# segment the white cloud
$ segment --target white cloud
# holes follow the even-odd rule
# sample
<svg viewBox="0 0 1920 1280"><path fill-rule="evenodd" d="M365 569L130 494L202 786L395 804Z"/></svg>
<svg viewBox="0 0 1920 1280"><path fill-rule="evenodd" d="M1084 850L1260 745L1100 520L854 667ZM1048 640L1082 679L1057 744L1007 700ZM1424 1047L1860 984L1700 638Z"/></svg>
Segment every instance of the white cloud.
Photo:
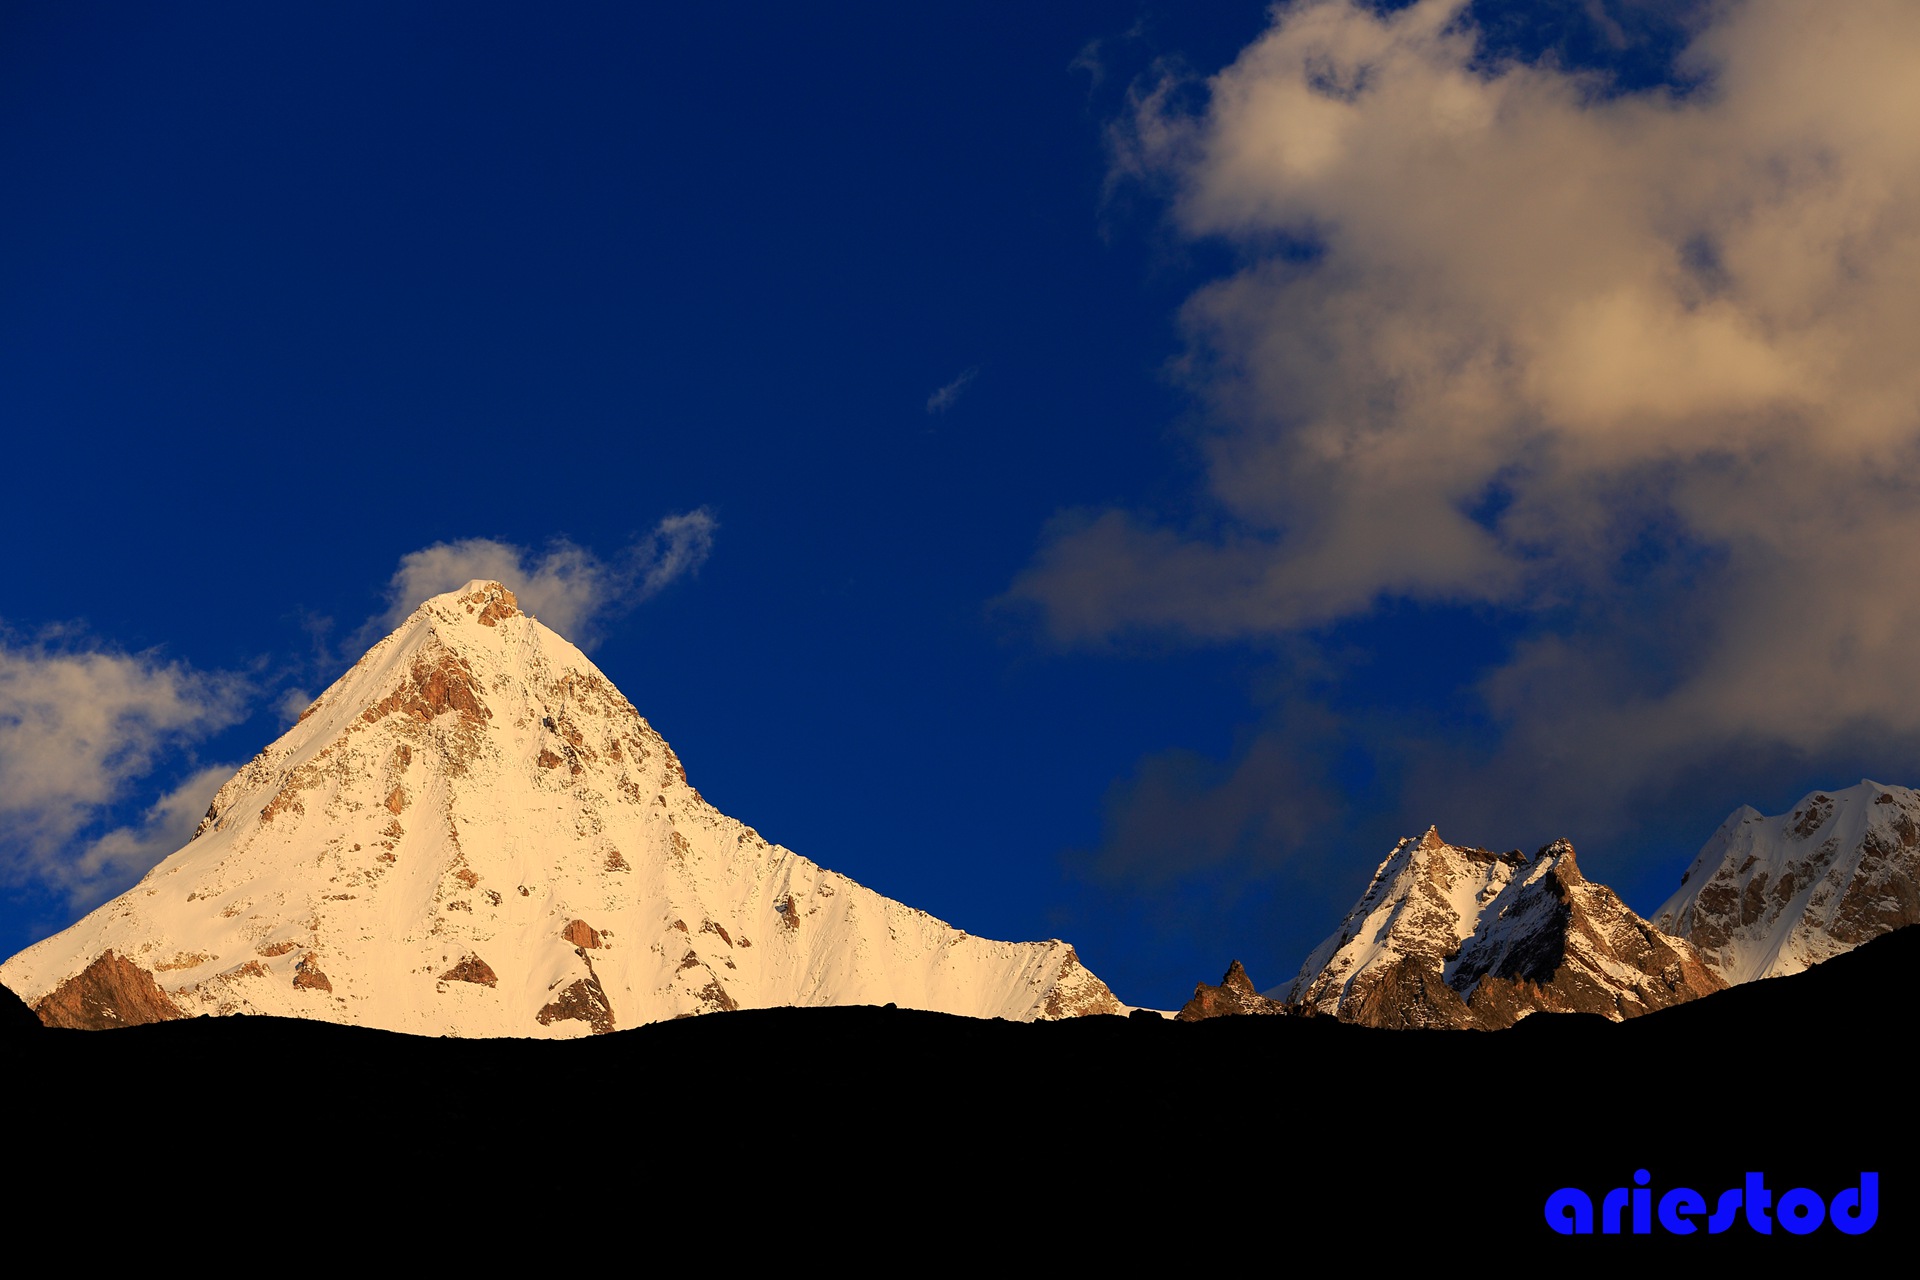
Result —
<svg viewBox="0 0 1920 1280"><path fill-rule="evenodd" d="M943 413L952 408L961 395L978 375L980 371L978 365L967 369L950 382L942 386L930 394L926 402L926 412L931 415Z"/></svg>
<svg viewBox="0 0 1920 1280"><path fill-rule="evenodd" d="M138 871L185 842L194 824L175 812L181 804L207 804L223 770L202 771L150 810L141 824L90 841L85 834L164 759L240 719L248 686L238 676L203 673L147 655L0 646L0 875L13 882L37 880L82 899L117 890Z"/></svg>
<svg viewBox="0 0 1920 1280"><path fill-rule="evenodd" d="M514 591L523 609L577 643L590 643L602 618L649 598L678 579L697 572L710 554L717 523L706 507L660 520L652 533L610 560L562 538L540 552L492 539L472 538L436 544L404 555L388 586L389 609L378 622L389 629L403 620L424 600L479 578L500 581Z"/></svg>
<svg viewBox="0 0 1920 1280"><path fill-rule="evenodd" d="M76 905L84 907L105 900L162 859L189 843L219 788L236 772L236 765L224 764L199 769L147 809L136 824L118 827L85 844L65 867L69 892Z"/></svg>
<svg viewBox="0 0 1920 1280"><path fill-rule="evenodd" d="M1144 627L1206 639L1266 637L1363 615L1387 599L1487 605L1533 621L1537 638L1484 686L1490 708L1523 740L1627 774L1748 737L1815 752L1869 725L1897 734L1920 730L1920 359L1920 129L1920 6L1898 0L1819 6L1768 0L1722 6L1686 55L1703 88L1606 96L1591 80L1547 66L1475 67L1475 37L1454 0L1429 0L1389 15L1343 0L1278 8L1271 28L1212 81L1200 115L1179 114L1171 81L1141 92L1116 167L1171 186L1177 229L1235 245L1247 265L1188 301L1189 377L1210 411L1201 517L1189 527L1112 509L1063 516L1015 588L1068 644Z"/></svg>
<svg viewBox="0 0 1920 1280"><path fill-rule="evenodd" d="M286 690L275 699L273 707L282 728L289 728L297 722L300 716L314 700L314 695L303 688L295 687Z"/></svg>
<svg viewBox="0 0 1920 1280"><path fill-rule="evenodd" d="M680 577L697 572L709 556L717 523L704 507L691 512L664 518L657 526L651 539L635 552L632 563L640 568L637 597L644 599L658 592Z"/></svg>

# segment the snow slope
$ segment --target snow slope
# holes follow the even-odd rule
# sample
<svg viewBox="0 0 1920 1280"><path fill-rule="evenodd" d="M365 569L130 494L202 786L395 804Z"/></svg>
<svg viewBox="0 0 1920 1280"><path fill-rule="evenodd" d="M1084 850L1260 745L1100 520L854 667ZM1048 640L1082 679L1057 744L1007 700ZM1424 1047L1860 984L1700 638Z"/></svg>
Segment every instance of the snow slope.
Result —
<svg viewBox="0 0 1920 1280"><path fill-rule="evenodd" d="M0 981L34 1004L71 980L83 988L108 950L148 971L181 1012L292 1015L431 1035L567 1037L733 1007L881 1003L1021 1021L1122 1009L1064 942L1008 943L976 938L816 865L713 809L690 787L676 755L582 652L523 612L503 585L478 581L428 601L310 706L296 725L223 786L193 840L126 893L0 966Z"/></svg>
<svg viewBox="0 0 1920 1280"><path fill-rule="evenodd" d="M1729 984L1798 972L1900 926L1920 922L1920 791L1863 780L1853 788L1808 794L1790 813L1768 817L1747 805L1732 813L1707 842L1684 875L1679 889L1653 916L1656 926L1689 940Z"/></svg>

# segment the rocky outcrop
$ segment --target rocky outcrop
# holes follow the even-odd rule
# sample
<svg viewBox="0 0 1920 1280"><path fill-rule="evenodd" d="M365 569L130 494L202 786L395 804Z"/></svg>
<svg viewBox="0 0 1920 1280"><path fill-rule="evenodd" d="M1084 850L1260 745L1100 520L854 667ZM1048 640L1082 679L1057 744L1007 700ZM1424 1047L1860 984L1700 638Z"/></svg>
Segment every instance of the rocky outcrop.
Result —
<svg viewBox="0 0 1920 1280"><path fill-rule="evenodd" d="M1421 956L1404 956L1378 967L1371 981L1360 984L1335 1010L1337 1017L1360 1025L1399 1030L1492 1029L1486 1019L1468 1006L1467 1002L1444 980L1443 967Z"/></svg>
<svg viewBox="0 0 1920 1280"><path fill-rule="evenodd" d="M520 616L517 599L513 592L496 583L487 583L479 586L466 597L465 604L469 613L474 614L477 608L476 620L482 625L492 627L509 618Z"/></svg>
<svg viewBox="0 0 1920 1280"><path fill-rule="evenodd" d="M1854 788L1809 794L1788 813L1769 817L1745 805L1728 817L1682 876L1680 888L1652 917L1659 928L1688 940L1716 973L1732 984L1797 972L1895 929L1920 922L1920 791L1863 780Z"/></svg>
<svg viewBox="0 0 1920 1280"><path fill-rule="evenodd" d="M558 996L540 1009L535 1016L542 1027L565 1021L578 1021L586 1024L594 1035L607 1034L615 1029L613 1012L604 990L589 963L585 977L576 979L561 990Z"/></svg>
<svg viewBox="0 0 1920 1280"><path fill-rule="evenodd" d="M1038 1015L1042 1021L1093 1015L1118 1014L1123 1007L1107 985L1083 966L1072 947L1067 946L1064 951Z"/></svg>
<svg viewBox="0 0 1920 1280"><path fill-rule="evenodd" d="M1224 1016L1285 1014L1288 1010L1283 1003L1269 999L1259 994L1239 960L1235 959L1230 964L1219 985L1197 984L1193 996L1176 1015L1176 1020L1189 1022Z"/></svg>
<svg viewBox="0 0 1920 1280"><path fill-rule="evenodd" d="M331 994L333 990L332 984L325 973L319 968L317 956L312 952L308 952L302 959L296 962L292 983L295 988L317 990Z"/></svg>
<svg viewBox="0 0 1920 1280"><path fill-rule="evenodd" d="M439 980L469 983L491 988L497 986L498 976L489 964L477 955L470 954L445 972L439 974Z"/></svg>
<svg viewBox="0 0 1920 1280"><path fill-rule="evenodd" d="M575 918L561 931L559 936L577 948L590 949L598 949L601 945L601 934L581 920Z"/></svg>
<svg viewBox="0 0 1920 1280"><path fill-rule="evenodd" d="M173 1020L185 1016L160 987L150 971L108 949L75 976L68 978L35 1005L33 1010L45 1026L89 1030L101 1030Z"/></svg>
<svg viewBox="0 0 1920 1280"><path fill-rule="evenodd" d="M1580 872L1572 845L1562 839L1532 856L1449 845L1431 828L1424 837L1396 845L1345 922L1309 959L1287 993L1289 1000L1347 1021L1378 1027L1496 1029L1538 1012L1586 1012L1620 1020L1697 998L1726 985L1684 940L1666 935L1633 912L1608 887L1588 881Z"/></svg>
<svg viewBox="0 0 1920 1280"><path fill-rule="evenodd" d="M697 994L704 1007L703 1012L731 1012L738 1009L738 1003L716 977L700 988Z"/></svg>

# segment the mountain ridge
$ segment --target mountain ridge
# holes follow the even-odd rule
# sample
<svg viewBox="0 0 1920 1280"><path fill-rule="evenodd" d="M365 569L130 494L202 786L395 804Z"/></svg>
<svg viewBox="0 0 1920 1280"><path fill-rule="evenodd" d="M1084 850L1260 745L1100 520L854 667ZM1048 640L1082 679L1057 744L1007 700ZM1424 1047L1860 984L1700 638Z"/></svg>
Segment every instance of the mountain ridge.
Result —
<svg viewBox="0 0 1920 1280"><path fill-rule="evenodd" d="M1691 862L1674 894L1653 915L1660 927L1690 938L1710 964L1733 984L1798 972L1891 930L1920 921L1920 792L1864 779L1854 787L1808 793L1789 813L1769 816L1744 805L1730 814Z"/></svg>
<svg viewBox="0 0 1920 1280"><path fill-rule="evenodd" d="M1317 1013L1367 1025L1493 1029L1541 1012L1589 1012L1618 1021L1757 980L1800 972L1920 920L1920 791L1864 779L1853 788L1808 793L1790 813L1768 816L1744 804L1723 821L1682 875L1680 888L1649 918L1640 917L1604 885L1585 880L1565 839L1544 847L1532 857L1448 844L1431 826L1423 837L1402 839L1382 863L1338 930L1311 952L1290 984L1267 991L1258 1006L1201 982L1183 1017L1212 1017L1245 1012Z"/></svg>

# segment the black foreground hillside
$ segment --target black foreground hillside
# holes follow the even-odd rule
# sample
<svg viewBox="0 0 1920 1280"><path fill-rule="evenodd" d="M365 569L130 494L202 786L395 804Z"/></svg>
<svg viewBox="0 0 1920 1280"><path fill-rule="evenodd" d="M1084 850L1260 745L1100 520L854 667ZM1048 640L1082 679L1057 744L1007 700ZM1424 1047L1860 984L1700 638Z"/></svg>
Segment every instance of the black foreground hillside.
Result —
<svg viewBox="0 0 1920 1280"><path fill-rule="evenodd" d="M1911 1246L1920 1182L1907 1034L1920 990L1920 929L1907 928L1796 976L1760 981L1617 1025L1589 1015L1537 1015L1501 1032L1389 1031L1305 1017L1227 1017L1186 1024L1144 1015L1016 1024L889 1008L778 1009L706 1015L569 1042L431 1039L279 1018L204 1018L101 1032L45 1030L9 993L4 1029L14 1151L32 1153L25 1202L47 1219L73 1211L72 1189L108 1170L171 1168L169 1176L137 1178L139 1213L191 1216L212 1182L241 1197L271 1196L288 1176L327 1196L404 1169L435 1196L468 1179L465 1195L505 1206L534 1191L595 1215L703 1197L723 1217L732 1191L887 1222L889 1230L957 1231L951 1249L983 1248L990 1224L1046 1221L1083 1242L1145 1232L1149 1251L1186 1232L1190 1248L1221 1238L1200 1224L1225 1212L1246 1232L1337 1240L1368 1255L1424 1256L1452 1239L1488 1256L1566 1257L1573 1249L1709 1262L1737 1251L1860 1259ZM1881 1219L1867 1235L1754 1236L1744 1225L1722 1237L1558 1237L1546 1228L1542 1205L1557 1187L1578 1186L1599 1200L1646 1168L1654 1191L1690 1185L1708 1199L1760 1171L1775 1194L1804 1185L1829 1198L1870 1170L1880 1176ZM257 1169L263 1181L232 1183L236 1166Z"/></svg>

